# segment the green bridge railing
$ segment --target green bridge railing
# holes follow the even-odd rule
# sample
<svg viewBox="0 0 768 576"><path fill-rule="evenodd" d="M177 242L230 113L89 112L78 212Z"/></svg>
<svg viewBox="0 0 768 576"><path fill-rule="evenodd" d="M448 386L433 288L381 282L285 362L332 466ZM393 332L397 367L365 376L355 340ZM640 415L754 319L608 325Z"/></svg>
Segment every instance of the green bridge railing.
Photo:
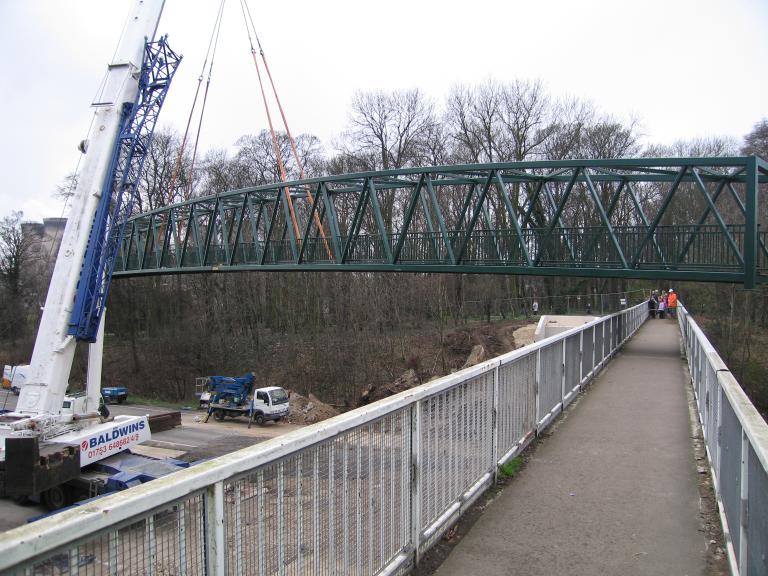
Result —
<svg viewBox="0 0 768 576"><path fill-rule="evenodd" d="M342 270L491 273L625 277L735 282L749 286L768 281L768 252L758 198L758 188L768 180L768 164L758 157L709 158L528 162L417 168L332 176L256 187L195 199L134 216L128 223L115 276L247 270Z"/></svg>

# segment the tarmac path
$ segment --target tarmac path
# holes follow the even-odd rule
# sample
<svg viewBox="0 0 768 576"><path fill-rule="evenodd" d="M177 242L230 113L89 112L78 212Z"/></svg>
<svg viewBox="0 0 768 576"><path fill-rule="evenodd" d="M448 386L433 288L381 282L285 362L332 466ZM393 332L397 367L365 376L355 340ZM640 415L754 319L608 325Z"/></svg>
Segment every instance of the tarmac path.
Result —
<svg viewBox="0 0 768 576"><path fill-rule="evenodd" d="M707 541L700 527L698 480L691 437L685 365L680 356L678 323L667 320L649 320L605 369L537 447L526 467L498 496L435 572L440 576L479 574L484 576L617 575L699 575L705 570Z"/></svg>

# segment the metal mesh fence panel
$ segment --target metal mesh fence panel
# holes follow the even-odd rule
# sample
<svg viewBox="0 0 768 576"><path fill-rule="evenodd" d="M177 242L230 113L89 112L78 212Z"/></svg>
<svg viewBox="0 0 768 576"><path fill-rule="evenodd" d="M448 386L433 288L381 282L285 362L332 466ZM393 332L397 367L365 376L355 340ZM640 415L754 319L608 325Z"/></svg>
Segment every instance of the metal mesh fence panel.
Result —
<svg viewBox="0 0 768 576"><path fill-rule="evenodd" d="M603 354L603 331L604 323L599 323L594 326L594 331L595 335L594 342L594 356L595 354L594 362L594 366L597 367L602 361L604 357Z"/></svg>
<svg viewBox="0 0 768 576"><path fill-rule="evenodd" d="M716 373L710 366L711 374L711 378L708 378L706 396L710 406L710 417L707 426L707 445L709 449L713 469L717 471L718 481L720 476L720 464L719 429L721 416L720 407L720 396Z"/></svg>
<svg viewBox="0 0 768 576"><path fill-rule="evenodd" d="M582 336L582 379L586 379L593 370L594 366L594 347L595 327L589 327L583 331Z"/></svg>
<svg viewBox="0 0 768 576"><path fill-rule="evenodd" d="M565 383L566 397L565 401L566 405L571 401L574 396L570 394L575 391L580 384L580 346L581 334L575 334L568 337L565 341Z"/></svg>
<svg viewBox="0 0 768 576"><path fill-rule="evenodd" d="M696 370L696 364L701 361L696 346L692 346L686 353L694 393L699 411L702 416L702 424L706 424L706 415L704 414L706 407L704 403L706 399L706 388L707 384L709 363L705 362L702 370Z"/></svg>
<svg viewBox="0 0 768 576"><path fill-rule="evenodd" d="M748 542L747 553L747 576L765 576L768 572L768 474L756 454L752 446L750 445L748 459L748 504L747 527Z"/></svg>
<svg viewBox="0 0 768 576"><path fill-rule="evenodd" d="M401 410L304 451L252 472L225 485L225 532L228 574L264 575L269 574L372 574L383 568L407 544L409 533L399 528L408 523L410 502L408 495L408 464L410 460L410 418L408 410Z"/></svg>
<svg viewBox="0 0 768 576"><path fill-rule="evenodd" d="M722 504L722 517L728 528L730 539L727 550L734 573L750 576L768 574L768 469L765 464L768 459L768 447L765 423L699 327L681 306L678 311L701 421L711 465L715 476L715 487Z"/></svg>
<svg viewBox="0 0 768 576"><path fill-rule="evenodd" d="M709 409L709 406L704 405L707 399L707 392L710 386L710 382L716 381L716 374L714 369L707 359L699 357L702 368L700 371L699 378L695 383L696 391L698 398L700 412L704 412L704 409ZM708 418L712 418L712 414L708 414Z"/></svg>
<svg viewBox="0 0 768 576"><path fill-rule="evenodd" d="M741 441L742 431L741 426L729 402L723 402L721 406L720 445L719 487L726 516L735 550L739 549L739 537L740 507L741 499L740 495L741 475Z"/></svg>
<svg viewBox="0 0 768 576"><path fill-rule="evenodd" d="M498 426L498 453L502 456L523 443L527 435L534 430L536 417L535 410L536 353L534 352L499 367L498 406L497 410Z"/></svg>
<svg viewBox="0 0 768 576"><path fill-rule="evenodd" d="M539 411L538 419L541 421L544 417L555 409L562 400L562 386L563 364L562 360L563 348L563 341L561 340L551 344L540 350Z"/></svg>
<svg viewBox="0 0 768 576"><path fill-rule="evenodd" d="M612 319L609 318L602 323L604 332L603 335L603 347L602 358L605 359L609 356L612 351L613 331Z"/></svg>
<svg viewBox="0 0 768 576"><path fill-rule="evenodd" d="M41 559L36 559L29 570L17 573L45 576L53 576L75 574L82 576L120 575L137 576L150 573L163 575L180 574L194 575L205 573L205 562L204 501L202 495L195 495L183 501L170 505L114 530L101 533L76 545L62 549Z"/></svg>
<svg viewBox="0 0 768 576"><path fill-rule="evenodd" d="M421 496L421 530L427 529L459 497L493 466L491 446L493 397L493 372L491 371L422 401L421 422L421 459L420 474Z"/></svg>

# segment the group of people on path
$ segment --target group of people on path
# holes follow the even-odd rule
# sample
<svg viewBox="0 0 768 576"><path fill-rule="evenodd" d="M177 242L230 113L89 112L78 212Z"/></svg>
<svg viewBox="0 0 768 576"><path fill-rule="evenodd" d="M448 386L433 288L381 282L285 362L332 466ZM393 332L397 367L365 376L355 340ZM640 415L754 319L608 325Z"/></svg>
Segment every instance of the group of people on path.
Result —
<svg viewBox="0 0 768 576"><path fill-rule="evenodd" d="M649 317L656 318L664 319L667 314L672 319L676 318L677 306L677 295L671 287L668 292L663 290L660 294L658 290L653 290L648 301Z"/></svg>

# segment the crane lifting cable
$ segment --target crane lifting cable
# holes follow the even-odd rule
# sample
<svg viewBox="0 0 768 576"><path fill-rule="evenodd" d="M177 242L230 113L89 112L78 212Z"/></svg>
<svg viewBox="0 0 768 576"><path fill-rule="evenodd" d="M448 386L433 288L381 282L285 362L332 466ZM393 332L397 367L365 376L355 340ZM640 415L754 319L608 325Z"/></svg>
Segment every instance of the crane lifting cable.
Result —
<svg viewBox="0 0 768 576"><path fill-rule="evenodd" d="M305 178L304 168L298 153L296 144L291 132L272 77L267 62L264 51L259 40L247 1L248 0L240 0L251 52L256 70L266 114L271 134L272 144L281 178L284 183L288 180L287 174L280 150L276 133L273 126L271 115L253 42L251 35L251 29L256 40L261 58L266 72L287 134L294 159L298 168L301 180ZM316 210L312 216L319 232L329 259L333 260L333 255L321 221ZM286 187L285 192L292 222L297 241L302 241L290 192ZM315 201L309 186L306 191L310 204L314 207Z"/></svg>
<svg viewBox="0 0 768 576"><path fill-rule="evenodd" d="M194 168L203 121L204 114L206 105L212 76L212 72L221 28L223 8L226 0L222 0L218 17L218 21L215 27L215 39L211 56L201 110L195 140L190 168L190 175L194 174ZM190 176L186 197L187 200L191 195L192 179Z"/></svg>
<svg viewBox="0 0 768 576"><path fill-rule="evenodd" d="M183 200L187 201L191 197L192 173L197 151L212 73L221 25L223 12L226 0L221 0L214 23L204 61L201 68L195 93L187 121L185 130L173 170L166 198L168 204L173 203L177 180L180 174L184 154L189 134L206 68L208 65L208 73L203 100L199 116L198 126L194 146L188 186L185 187Z"/></svg>

